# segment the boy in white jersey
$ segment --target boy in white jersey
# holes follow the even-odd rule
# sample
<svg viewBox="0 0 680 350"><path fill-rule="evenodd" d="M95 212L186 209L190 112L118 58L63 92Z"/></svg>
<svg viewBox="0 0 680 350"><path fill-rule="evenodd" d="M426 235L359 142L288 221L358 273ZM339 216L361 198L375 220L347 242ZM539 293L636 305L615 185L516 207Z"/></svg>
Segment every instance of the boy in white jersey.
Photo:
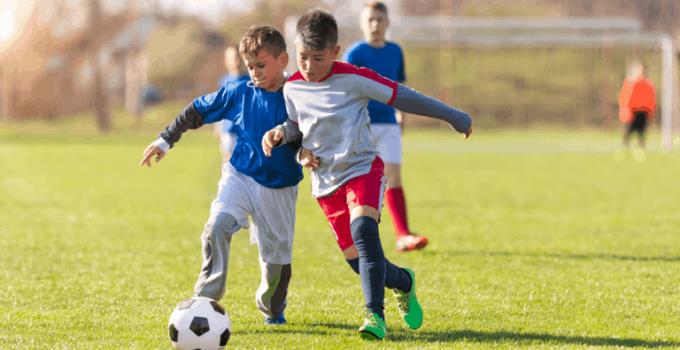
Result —
<svg viewBox="0 0 680 350"><path fill-rule="evenodd" d="M445 120L466 137L471 133L471 119L464 113L379 75L371 70L336 61L340 49L337 43L337 25L332 15L325 10L315 9L303 14L297 25L296 48L299 71L288 79L284 87L284 97L289 118L285 123L265 133L262 140L263 150L267 155L276 146L301 140L303 148L298 155L298 161L311 169L312 193L317 199L332 228L339 245L352 269L360 274L366 305L363 325L359 329L361 336L368 339L384 339L386 332L383 309L385 287L394 289L400 314L409 328L417 329L422 325L423 313L415 294L415 276L413 271L397 267L385 259L378 231L378 223L384 186L383 165L371 137L367 104L370 99L393 105L404 112L425 115Z"/></svg>

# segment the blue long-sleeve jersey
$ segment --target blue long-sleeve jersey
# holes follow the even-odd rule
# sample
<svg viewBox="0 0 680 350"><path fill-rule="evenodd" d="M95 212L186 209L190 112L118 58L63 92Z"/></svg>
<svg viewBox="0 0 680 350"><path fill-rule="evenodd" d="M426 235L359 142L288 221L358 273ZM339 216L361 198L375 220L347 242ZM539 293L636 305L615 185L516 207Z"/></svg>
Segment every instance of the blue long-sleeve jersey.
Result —
<svg viewBox="0 0 680 350"><path fill-rule="evenodd" d="M231 165L238 171L254 179L257 183L270 188L282 188L298 184L303 177L301 167L295 160L296 147L280 147L273 149L271 157L265 157L261 144L262 137L266 132L287 120L287 116L282 91L270 92L257 87L246 81L227 83L214 92L197 98L189 105L161 135L171 146L178 141L184 131L223 120L230 120L233 124L231 131L238 137L230 161Z"/></svg>
<svg viewBox="0 0 680 350"><path fill-rule="evenodd" d="M225 74L219 79L218 83L218 87L221 87L229 83L234 82L247 81L251 79L248 74L237 75ZM233 123L228 119L224 119L221 123L221 129L223 133L232 133L231 128L233 127Z"/></svg>

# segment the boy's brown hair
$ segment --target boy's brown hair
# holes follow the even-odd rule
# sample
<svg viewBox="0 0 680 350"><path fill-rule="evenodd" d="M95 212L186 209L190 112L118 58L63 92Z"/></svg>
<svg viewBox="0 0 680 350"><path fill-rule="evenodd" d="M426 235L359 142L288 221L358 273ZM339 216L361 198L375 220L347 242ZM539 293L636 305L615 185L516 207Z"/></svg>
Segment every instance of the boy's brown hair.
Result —
<svg viewBox="0 0 680 350"><path fill-rule="evenodd" d="M261 25L263 26L253 26L241 37L239 44L239 54L242 56L246 55L251 56L257 56L261 50L265 50L273 56L278 57L281 53L286 51L286 44L282 34L278 30L271 26Z"/></svg>
<svg viewBox="0 0 680 350"><path fill-rule="evenodd" d="M370 8L370 9L383 12L386 16L388 13L387 7L383 2L379 1L370 1L366 3L365 3L364 7L366 8Z"/></svg>
<svg viewBox="0 0 680 350"><path fill-rule="evenodd" d="M301 17L296 26L297 35L296 40L305 47L314 50L323 50L327 48L331 48L336 46L338 41L338 27L333 15L329 12L320 8L316 8L308 11Z"/></svg>

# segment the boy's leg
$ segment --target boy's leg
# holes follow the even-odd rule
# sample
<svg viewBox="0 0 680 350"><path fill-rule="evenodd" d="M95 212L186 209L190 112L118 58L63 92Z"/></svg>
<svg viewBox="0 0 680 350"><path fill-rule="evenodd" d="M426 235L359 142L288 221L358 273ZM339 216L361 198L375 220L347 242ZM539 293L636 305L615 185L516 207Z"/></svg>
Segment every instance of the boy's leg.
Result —
<svg viewBox="0 0 680 350"><path fill-rule="evenodd" d="M219 182L217 195L211 206L211 213L201 236L203 251L203 261L201 270L194 289L195 295L209 297L219 301L224 295L228 269L228 263L230 250L231 236L240 229L248 227L247 208L248 199L243 180L245 176L236 172L230 164L224 163L222 170L222 177Z"/></svg>
<svg viewBox="0 0 680 350"><path fill-rule="evenodd" d="M638 112L639 114L635 117L640 119L639 122L639 130L638 128L639 136L639 147L644 149L645 147L645 134L647 126L648 118L648 113L646 112Z"/></svg>
<svg viewBox="0 0 680 350"><path fill-rule="evenodd" d="M375 290L379 282L378 277L380 272L374 263L382 252L378 232L377 218L378 212L369 206L362 206L352 209L352 232L359 254L359 268L368 310L384 319L383 315L377 307L383 308L384 302L384 294ZM394 289L400 315L409 328L416 329L421 327L423 320L423 311L416 297L415 284L415 273L409 269L401 269L395 266L397 271L401 270L403 278L400 284L403 289ZM383 255L383 268L387 261ZM373 332L369 332L377 338L382 339ZM370 322L365 320L364 326ZM362 261L363 255L367 258ZM385 276L382 281L386 281Z"/></svg>
<svg viewBox="0 0 680 350"><path fill-rule="evenodd" d="M260 256L261 281L258 289L256 293L256 303L258 308L265 317L268 324L284 324L286 321L283 315L285 310L288 287L292 273L291 264L274 264L266 262Z"/></svg>
<svg viewBox="0 0 680 350"><path fill-rule="evenodd" d="M632 122L628 124L627 124L625 128L623 140L623 145L625 148L629 148L630 144L630 140L633 130L633 122Z"/></svg>
<svg viewBox="0 0 680 350"><path fill-rule="evenodd" d="M362 251L358 250L353 239L350 224L350 215L348 203L348 190L352 183L361 182L361 178L365 178L367 174L345 183L333 193L327 196L318 198L319 203L335 235L337 242L349 264L354 268L351 262L356 260L357 264L355 269L360 275L366 303L364 323L359 329L361 336L376 339L383 339L386 331L383 313L384 285L385 280L384 275L384 255L382 262L382 278L375 279L380 287L371 286L369 275L376 276L375 271L370 271L365 268L366 256L361 254L365 245L363 237L359 237ZM374 296L374 291L382 294ZM376 265L380 269L380 260Z"/></svg>
<svg viewBox="0 0 680 350"><path fill-rule="evenodd" d="M412 282L408 273L403 269L386 261L379 237L378 227L379 209L382 205L381 201L385 183L383 175L383 165L381 159L377 157L369 174L358 177L349 181L332 194L318 199L320 205L330 223L339 245L352 269L359 273L362 281L362 287L366 301L366 313L364 324L359 330L362 334L373 338L382 339L385 335L384 310L384 288L387 282L392 287L403 289L403 293L409 293ZM348 207L352 207L351 215L347 215ZM347 254L355 250L356 254ZM351 236L347 237L348 230Z"/></svg>
<svg viewBox="0 0 680 350"><path fill-rule="evenodd" d="M337 244L344 255L347 263L356 274L360 275L359 264L359 254L352 237L352 233L350 225L350 215L349 208L346 203L346 194L337 192L332 195L320 198L318 200L321 207L325 214L335 236ZM385 259L386 270L385 287L392 289L397 289L407 291L410 287L408 274L402 269Z"/></svg>
<svg viewBox="0 0 680 350"><path fill-rule="evenodd" d="M645 131L647 124L647 113L643 111L635 111L634 114L634 118L631 129L638 134L638 148L633 150L633 158L637 161L645 161L646 157L644 149L645 145Z"/></svg>
<svg viewBox="0 0 680 350"><path fill-rule="evenodd" d="M340 249L343 253L346 260L358 259L358 254L351 235L350 222L350 213L346 201L346 197L342 187L334 193L324 197L316 198L331 228L333 234ZM358 264L355 270L358 275Z"/></svg>
<svg viewBox="0 0 680 350"><path fill-rule="evenodd" d="M351 221L351 229L353 238L359 254L359 269L363 291L366 303L366 307L384 319L384 298L385 276L385 259L380 240L377 221L373 218L368 216L360 216Z"/></svg>
<svg viewBox="0 0 680 350"><path fill-rule="evenodd" d="M384 310L385 259L379 235L378 223L385 185L384 170L384 164L380 158L376 157L368 174L353 179L346 183L346 198L347 204L350 209L350 228L353 240L358 252L359 270L367 309L384 319Z"/></svg>
<svg viewBox="0 0 680 350"><path fill-rule="evenodd" d="M228 213L213 213L206 224L203 232L201 236L203 251L202 253L203 259L202 267L194 289L196 296L208 297L218 301L223 297L226 283L231 239L232 235L240 229L240 226L232 215Z"/></svg>
<svg viewBox="0 0 680 350"><path fill-rule="evenodd" d="M416 235L412 233L408 225L407 208L401 180L402 145L401 130L398 124L372 124L375 143L381 158L385 163L385 168L384 170L387 181L387 188L385 192L385 202L393 222L394 230L397 237L397 249L400 251L410 251L423 248L427 245L428 241L426 237Z"/></svg>
<svg viewBox="0 0 680 350"><path fill-rule="evenodd" d="M253 208L252 215L251 242L257 243L260 256L261 282L256 294L256 303L259 309L265 317L265 324L281 324L286 323L284 313L288 288L291 276L292 251L295 221L295 207L297 196L297 186L278 189L271 189L262 186L250 180Z"/></svg>
<svg viewBox="0 0 680 350"><path fill-rule="evenodd" d="M387 259L385 259L385 287L391 289L395 289L404 292L409 292L411 288L411 280L408 272L404 269L397 266L392 263ZM352 259L347 259L346 261L354 271L358 274L360 274L359 267L359 257Z"/></svg>
<svg viewBox="0 0 680 350"><path fill-rule="evenodd" d="M352 235L359 254L359 268L368 308L382 320L382 310L384 303L384 286L386 279L388 265L383 253L378 230L379 210L381 206L381 196L384 185L384 179L381 175L382 161L377 157L369 174L350 181L347 187L347 199L348 205L351 209L351 225ZM400 314L409 327L414 329L419 327L422 322L422 311L415 295L415 282L413 273L390 264L395 275L390 276L396 280L392 282L402 287L403 291L394 290L398 295ZM373 322L367 318L360 330L365 333L372 327ZM370 332L374 336L381 338L374 333Z"/></svg>

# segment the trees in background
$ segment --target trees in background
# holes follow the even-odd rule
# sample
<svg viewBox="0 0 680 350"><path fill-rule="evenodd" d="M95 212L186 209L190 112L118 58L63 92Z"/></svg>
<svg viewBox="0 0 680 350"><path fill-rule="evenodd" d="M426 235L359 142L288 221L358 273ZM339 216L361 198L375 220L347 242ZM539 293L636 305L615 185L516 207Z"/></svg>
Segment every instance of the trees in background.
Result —
<svg viewBox="0 0 680 350"><path fill-rule="evenodd" d="M103 132L109 131L111 124L111 120L108 101L108 92L104 84L104 79L99 57L99 51L95 50L90 50L92 70L92 103L94 112L99 130ZM89 38L88 42L93 42L102 35L102 19L101 6L98 0L88 0L88 33Z"/></svg>

